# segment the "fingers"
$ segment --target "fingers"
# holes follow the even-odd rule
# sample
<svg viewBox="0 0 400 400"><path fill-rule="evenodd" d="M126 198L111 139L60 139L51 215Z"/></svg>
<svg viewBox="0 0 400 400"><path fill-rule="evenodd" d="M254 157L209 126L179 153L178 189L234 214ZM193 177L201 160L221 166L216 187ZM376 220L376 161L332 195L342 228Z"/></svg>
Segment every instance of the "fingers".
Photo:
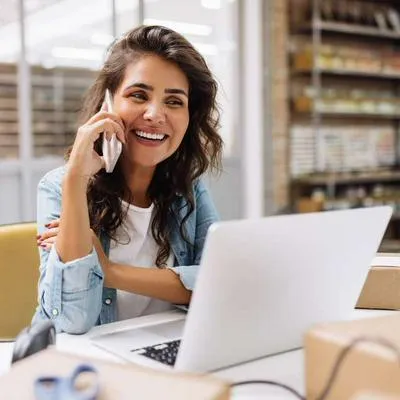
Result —
<svg viewBox="0 0 400 400"><path fill-rule="evenodd" d="M44 226L48 229L40 235L37 235L37 245L42 248L46 250L50 250L52 245L55 243L56 237L58 235L59 231L59 226L60 220L58 219L50 222Z"/></svg>
<svg viewBox="0 0 400 400"><path fill-rule="evenodd" d="M40 239L38 236L38 240L44 240L57 235L59 232L59 227L54 227L56 228L51 228L47 230L40 235Z"/></svg>
<svg viewBox="0 0 400 400"><path fill-rule="evenodd" d="M43 249L47 251L50 251L52 247L56 242L56 237L53 237L49 238L40 242L40 245L38 242L38 246Z"/></svg>
<svg viewBox="0 0 400 400"><path fill-rule="evenodd" d="M123 132L125 130L125 126L122 120L117 114L106 111L108 110L102 110L97 113L90 118L85 125L91 125L103 119L109 118L110 119L119 124Z"/></svg>
<svg viewBox="0 0 400 400"><path fill-rule="evenodd" d="M101 132L105 132L109 140L114 133L115 133L120 141L125 144L126 142L125 137L125 133L121 126L112 119L107 117L106 119L102 119L97 121L90 125L84 125L85 130L84 134L89 133L92 138L93 142L97 139Z"/></svg>
<svg viewBox="0 0 400 400"><path fill-rule="evenodd" d="M48 228L58 227L60 222L60 219L56 219L49 222L50 223L45 224L45 227Z"/></svg>

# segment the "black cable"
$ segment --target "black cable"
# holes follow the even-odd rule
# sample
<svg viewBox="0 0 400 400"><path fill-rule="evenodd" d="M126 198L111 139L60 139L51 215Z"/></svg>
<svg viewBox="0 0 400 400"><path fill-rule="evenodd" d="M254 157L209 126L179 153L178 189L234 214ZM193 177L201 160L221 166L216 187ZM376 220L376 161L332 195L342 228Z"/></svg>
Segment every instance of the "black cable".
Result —
<svg viewBox="0 0 400 400"><path fill-rule="evenodd" d="M248 381L243 381L232 383L230 386L231 388L245 385L254 384L265 384L279 387L288 391L301 400L305 400L307 399L290 386L274 381L268 380L267 380L246 380Z"/></svg>
<svg viewBox="0 0 400 400"><path fill-rule="evenodd" d="M396 354L398 358L399 365L400 367L400 352L398 348L391 343L382 338L377 337L377 338L360 337L355 339L340 352L337 358L333 367L327 383L321 394L316 400L324 400L332 389L333 385L341 367L346 357L352 349L360 343L365 342L375 343L387 348L391 350Z"/></svg>
<svg viewBox="0 0 400 400"><path fill-rule="evenodd" d="M377 337L358 337L351 342L344 348L341 351L337 357L325 387L320 395L315 399L320 400L325 400L331 391L342 365L350 351L360 343L365 342L376 343L393 351L397 356L399 365L400 367L400 350L394 345L385 339ZM306 400L306 397L301 395L301 394L291 387L285 384L270 380L249 380L245 381L241 381L233 383L229 386L232 388L252 384L264 384L279 387L288 391L299 399L302 400Z"/></svg>

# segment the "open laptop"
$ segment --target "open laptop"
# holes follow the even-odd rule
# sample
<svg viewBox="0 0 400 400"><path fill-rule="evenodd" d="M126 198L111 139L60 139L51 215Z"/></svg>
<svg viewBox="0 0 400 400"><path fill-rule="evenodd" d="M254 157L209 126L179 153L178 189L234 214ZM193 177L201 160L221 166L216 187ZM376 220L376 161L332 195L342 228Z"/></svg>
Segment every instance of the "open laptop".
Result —
<svg viewBox="0 0 400 400"><path fill-rule="evenodd" d="M176 320L163 323L150 323L138 327L92 337L93 343L127 360L146 365L168 365L179 370L202 372L214 370L284 351L302 347L303 335L313 324L350 318L369 269L370 263L376 253L392 213L392 209L387 206L369 208L267 217L255 219L221 222L211 225L207 236L198 277L186 320L179 314Z"/></svg>

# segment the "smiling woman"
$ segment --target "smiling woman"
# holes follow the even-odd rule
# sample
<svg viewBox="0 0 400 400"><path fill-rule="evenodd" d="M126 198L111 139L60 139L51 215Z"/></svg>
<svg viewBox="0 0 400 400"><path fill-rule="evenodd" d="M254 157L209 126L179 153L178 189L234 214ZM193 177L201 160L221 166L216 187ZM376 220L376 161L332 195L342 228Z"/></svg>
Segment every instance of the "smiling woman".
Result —
<svg viewBox="0 0 400 400"><path fill-rule="evenodd" d="M128 171L132 170L132 165L136 166L135 170L142 168L154 170L156 165L168 158L175 152L181 143L186 132L189 122L188 96L189 90L189 83L187 77L177 65L156 55L147 55L127 67L123 81L114 96L114 109L124 122L128 134L126 150L123 155L122 167ZM132 176L132 183L134 187L135 178Z"/></svg>
<svg viewBox="0 0 400 400"><path fill-rule="evenodd" d="M38 244L41 249L39 304L33 320L51 318L58 330L74 333L84 332L95 325L169 309L172 304L188 304L195 281L207 231L217 217L213 203L200 177L209 168L219 168L223 142L217 131L219 121L216 103L217 85L203 58L186 39L172 30L158 26L143 26L128 32L111 47L107 60L87 94L81 114L81 124L72 147L68 152L66 165L45 175L38 186ZM122 153L112 173L105 173L102 155L102 140L115 134L122 143ZM107 88L113 97L112 110L103 102Z"/></svg>

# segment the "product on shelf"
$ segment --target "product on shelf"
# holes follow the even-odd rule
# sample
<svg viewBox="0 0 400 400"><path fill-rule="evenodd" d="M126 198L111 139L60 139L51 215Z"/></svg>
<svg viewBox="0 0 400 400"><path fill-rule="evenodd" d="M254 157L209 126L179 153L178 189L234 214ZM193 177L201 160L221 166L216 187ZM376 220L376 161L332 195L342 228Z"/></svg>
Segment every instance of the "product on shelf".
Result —
<svg viewBox="0 0 400 400"><path fill-rule="evenodd" d="M400 18L398 10L387 4L378 1L374 2L370 1L369 2L357 0L324 0L320 2L320 11L322 21L333 23L340 23L358 26L373 27L385 31L391 30L400 33ZM311 5L310 6L308 14L311 17L313 13Z"/></svg>
<svg viewBox="0 0 400 400"><path fill-rule="evenodd" d="M396 162L395 129L389 126L381 126L369 127L354 125L355 126L334 127L324 126L319 128L320 139L318 143L319 155L318 161L315 156L317 145L316 132L313 131L311 126L301 125L294 125L291 130L291 175L295 177L320 171L333 172L340 172L368 170L372 171L393 166Z"/></svg>
<svg viewBox="0 0 400 400"><path fill-rule="evenodd" d="M400 53L388 45L374 50L370 50L347 45L332 45L324 44L319 47L316 57L315 67L323 71L335 71L344 73L385 74L400 74ZM314 67L314 56L312 46L308 44L309 45L303 46L294 53L293 58L293 69L300 72L309 71L311 72Z"/></svg>

